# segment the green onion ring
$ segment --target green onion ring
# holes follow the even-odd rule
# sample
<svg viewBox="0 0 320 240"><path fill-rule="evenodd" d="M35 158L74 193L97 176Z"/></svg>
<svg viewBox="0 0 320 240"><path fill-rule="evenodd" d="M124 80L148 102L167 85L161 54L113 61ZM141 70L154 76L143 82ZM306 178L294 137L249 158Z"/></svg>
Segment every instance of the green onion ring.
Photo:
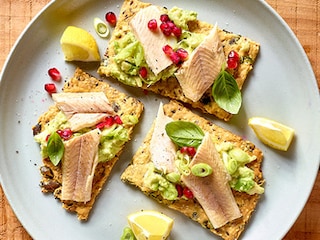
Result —
<svg viewBox="0 0 320 240"><path fill-rule="evenodd" d="M213 171L211 166L205 163L199 163L197 164L196 164L191 167L191 171L193 175L200 177L205 177L213 173L211 172Z"/></svg>
<svg viewBox="0 0 320 240"><path fill-rule="evenodd" d="M108 26L99 18L98 17L94 18L94 27L96 32L100 37L105 38L109 35L109 30Z"/></svg>

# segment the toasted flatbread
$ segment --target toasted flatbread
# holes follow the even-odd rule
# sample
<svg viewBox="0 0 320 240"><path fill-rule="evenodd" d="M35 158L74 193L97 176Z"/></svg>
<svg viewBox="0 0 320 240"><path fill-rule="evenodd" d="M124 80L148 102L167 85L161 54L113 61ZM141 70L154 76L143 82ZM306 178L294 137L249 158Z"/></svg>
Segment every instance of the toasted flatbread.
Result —
<svg viewBox="0 0 320 240"><path fill-rule="evenodd" d="M148 170L148 166L151 161L150 143L154 129L154 124L144 140L142 144L134 156L131 163L121 175L121 180L136 187L149 197L170 208L178 211L184 214L191 219L197 222L203 227L218 235L224 239L238 239L240 235L244 230L257 205L260 195L258 194L249 195L249 194L232 190L234 196L237 204L242 214L242 217L234 220L219 228L214 229L203 209L196 199L188 199L180 198L171 201L163 198L159 191L153 191L144 184L144 176ZM202 130L213 135L216 143L229 142L240 148L251 156L257 156L255 160L246 165L253 170L255 175L255 182L259 185L263 185L264 180L261 169L263 154L254 144L218 126L194 113L176 101L173 100L163 106L165 115L170 117L174 120L182 120L196 123Z"/></svg>
<svg viewBox="0 0 320 240"><path fill-rule="evenodd" d="M87 220L97 197L101 191L113 168L125 146L124 144L114 158L108 161L99 163L95 170L93 182L91 200L85 203L83 202L67 201L61 200L62 173L61 164L54 166L48 158L43 159L43 166L40 167L40 171L42 175L42 179L40 185L43 193L51 192L56 198L62 202L62 206L67 210L76 213L79 220ZM106 95L114 110L120 117L128 115L139 118L143 111L143 104L138 100L118 91L106 83L97 79L78 68L72 78L66 82L63 88L63 92L69 93L90 92L102 92ZM33 127L34 135L44 131L48 122L55 117L59 110L56 105L52 105L48 111L40 116L37 124ZM128 131L129 140L134 128L135 124L125 125Z"/></svg>
<svg viewBox="0 0 320 240"><path fill-rule="evenodd" d="M225 56L227 56L231 50L237 51L241 59L236 69L227 69L234 77L238 85L239 89L241 89L251 70L259 52L260 44L246 37L226 31L227 30L218 29L223 48L224 48ZM232 114L227 112L218 106L212 96L210 88L205 92L199 101L194 102L184 96L182 89L176 77L172 76L167 79L161 80L152 85L145 84L141 85L143 89L151 91L163 96L189 104L195 108L201 109L203 112L211 114L226 121L230 120ZM146 3L135 0L125 0L120 11L117 24L114 30L105 54L105 60L99 68L97 73L109 77L118 78L112 71L115 64L114 57L116 53L115 50L115 45L119 39L123 38L128 32L132 31L129 25L129 23L134 16L142 9L151 5L150 3ZM196 21L189 22L189 30L192 32L208 34L214 25L198 20ZM162 8L163 12L168 11L164 8Z"/></svg>

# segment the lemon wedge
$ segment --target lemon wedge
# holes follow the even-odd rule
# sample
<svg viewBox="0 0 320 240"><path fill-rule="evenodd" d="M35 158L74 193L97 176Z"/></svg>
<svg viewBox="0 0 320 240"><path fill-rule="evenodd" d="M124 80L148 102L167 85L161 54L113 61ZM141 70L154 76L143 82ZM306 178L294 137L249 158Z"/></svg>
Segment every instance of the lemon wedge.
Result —
<svg viewBox="0 0 320 240"><path fill-rule="evenodd" d="M60 41L61 47L65 57L65 61L80 61L87 62L100 61L100 56L98 47L95 39L90 33L83 29L78 27L72 26L68 26L64 31L61 37Z"/></svg>
<svg viewBox="0 0 320 240"><path fill-rule="evenodd" d="M294 129L291 128L278 122L266 118L260 117L253 117L249 119L248 124L253 130L259 139L265 144L273 148L278 150L287 151L289 147L294 136Z"/></svg>
<svg viewBox="0 0 320 240"><path fill-rule="evenodd" d="M149 211L144 211L133 213L128 216L128 221L131 228L137 240L162 240L166 239L169 235L173 226L173 219L159 212L151 210L147 210Z"/></svg>

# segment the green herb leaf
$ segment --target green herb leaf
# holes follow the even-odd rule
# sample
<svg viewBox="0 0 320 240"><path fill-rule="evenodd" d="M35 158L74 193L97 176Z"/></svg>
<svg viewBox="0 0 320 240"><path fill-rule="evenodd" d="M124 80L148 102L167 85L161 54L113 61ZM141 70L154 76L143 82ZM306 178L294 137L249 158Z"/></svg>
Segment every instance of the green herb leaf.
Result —
<svg viewBox="0 0 320 240"><path fill-rule="evenodd" d="M167 134L174 143L181 147L185 146L189 146L198 147L201 143L204 136L204 134L201 128L195 124L191 122L183 121L175 121L168 123L165 128Z"/></svg>
<svg viewBox="0 0 320 240"><path fill-rule="evenodd" d="M54 165L55 166L57 166L62 158L64 153L64 145L62 140L59 134L55 132L53 132L50 136L48 140L47 149L47 151L49 158Z"/></svg>
<svg viewBox="0 0 320 240"><path fill-rule="evenodd" d="M222 70L215 81L212 88L212 95L215 100L216 103L223 109L228 112L233 114L237 114L238 113L241 106L242 100L241 93L236 81L233 76L224 69L222 69Z"/></svg>

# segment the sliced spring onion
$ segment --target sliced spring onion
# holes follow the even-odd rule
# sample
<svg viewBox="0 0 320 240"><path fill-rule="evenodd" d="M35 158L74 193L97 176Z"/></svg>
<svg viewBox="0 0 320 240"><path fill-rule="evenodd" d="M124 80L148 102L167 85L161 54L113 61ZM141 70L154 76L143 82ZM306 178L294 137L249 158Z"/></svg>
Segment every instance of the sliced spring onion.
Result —
<svg viewBox="0 0 320 240"><path fill-rule="evenodd" d="M109 30L108 26L99 18L98 17L94 18L94 27L96 32L100 37L105 38L109 35Z"/></svg>
<svg viewBox="0 0 320 240"><path fill-rule="evenodd" d="M228 162L226 166L226 168L229 174L232 175L238 170L238 164L237 160L233 158L229 158Z"/></svg>
<svg viewBox="0 0 320 240"><path fill-rule="evenodd" d="M184 158L183 159L179 159L175 161L175 163L180 173L186 176L188 176L189 175L191 171L189 167L189 163L188 159Z"/></svg>
<svg viewBox="0 0 320 240"><path fill-rule="evenodd" d="M205 163L200 163L196 164L191 167L191 171L194 176L203 177L205 177L211 174L213 170L212 170L211 166Z"/></svg>
<svg viewBox="0 0 320 240"><path fill-rule="evenodd" d="M180 181L180 177L181 177L179 173L173 172L172 172L168 174L167 173L166 178L167 180L173 183L176 183Z"/></svg>

